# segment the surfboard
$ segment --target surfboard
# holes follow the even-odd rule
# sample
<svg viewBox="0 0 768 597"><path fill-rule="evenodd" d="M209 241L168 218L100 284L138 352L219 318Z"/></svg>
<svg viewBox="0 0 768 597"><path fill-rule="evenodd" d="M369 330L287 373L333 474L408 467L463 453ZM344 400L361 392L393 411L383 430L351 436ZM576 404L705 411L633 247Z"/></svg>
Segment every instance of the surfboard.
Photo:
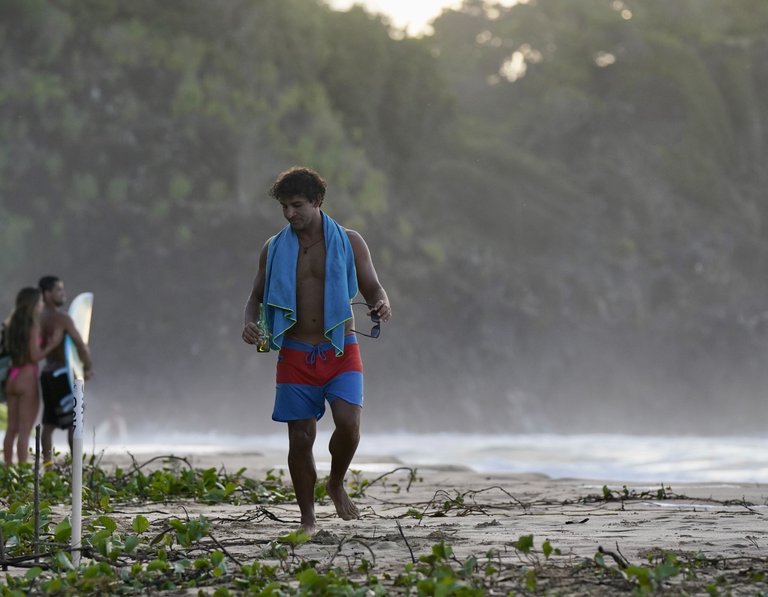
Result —
<svg viewBox="0 0 768 597"><path fill-rule="evenodd" d="M68 312L74 323L75 327L86 344L88 344L89 340L93 305L93 293L87 292L76 296L70 305ZM65 356L68 369L69 383L71 389L74 385L74 379L84 379L84 367L78 353L77 348L71 338L67 335L65 339Z"/></svg>

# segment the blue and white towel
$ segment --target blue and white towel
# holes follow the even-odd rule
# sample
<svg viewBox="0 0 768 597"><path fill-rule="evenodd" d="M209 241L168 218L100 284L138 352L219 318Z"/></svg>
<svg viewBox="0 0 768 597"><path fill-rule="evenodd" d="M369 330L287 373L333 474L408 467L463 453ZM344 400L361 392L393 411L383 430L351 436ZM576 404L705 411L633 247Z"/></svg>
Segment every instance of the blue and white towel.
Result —
<svg viewBox="0 0 768 597"><path fill-rule="evenodd" d="M352 247L345 229L322 211L326 255L324 301L324 335L332 344L338 357L344 353L345 322L352 318L351 301L358 292L357 280ZM296 271L299 247L298 236L288 224L271 241L268 248L264 296L267 323L269 327L272 349L280 350L286 332L296 324Z"/></svg>

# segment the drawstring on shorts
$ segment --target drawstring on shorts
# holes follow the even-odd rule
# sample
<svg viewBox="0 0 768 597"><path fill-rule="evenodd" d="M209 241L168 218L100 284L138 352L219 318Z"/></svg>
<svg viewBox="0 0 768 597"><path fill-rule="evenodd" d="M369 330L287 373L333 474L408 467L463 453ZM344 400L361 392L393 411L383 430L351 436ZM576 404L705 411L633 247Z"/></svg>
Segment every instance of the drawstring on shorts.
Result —
<svg viewBox="0 0 768 597"><path fill-rule="evenodd" d="M318 344L319 345L314 345L311 351L307 353L305 360L306 364L313 366L316 364L317 357L320 357L324 361L328 360L327 353L332 347L325 346Z"/></svg>

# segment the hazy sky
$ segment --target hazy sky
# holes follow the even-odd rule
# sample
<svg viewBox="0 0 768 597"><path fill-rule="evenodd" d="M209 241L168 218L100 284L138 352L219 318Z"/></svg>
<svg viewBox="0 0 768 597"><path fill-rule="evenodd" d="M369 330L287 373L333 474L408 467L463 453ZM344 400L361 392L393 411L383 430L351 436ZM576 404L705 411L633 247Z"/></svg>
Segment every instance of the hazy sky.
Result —
<svg viewBox="0 0 768 597"><path fill-rule="evenodd" d="M371 12L379 13L387 15L395 26L402 28L407 28L409 34L413 35L423 32L428 22L438 15L444 7L457 7L462 4L460 0L326 0L332 7L345 10L354 4L362 4Z"/></svg>

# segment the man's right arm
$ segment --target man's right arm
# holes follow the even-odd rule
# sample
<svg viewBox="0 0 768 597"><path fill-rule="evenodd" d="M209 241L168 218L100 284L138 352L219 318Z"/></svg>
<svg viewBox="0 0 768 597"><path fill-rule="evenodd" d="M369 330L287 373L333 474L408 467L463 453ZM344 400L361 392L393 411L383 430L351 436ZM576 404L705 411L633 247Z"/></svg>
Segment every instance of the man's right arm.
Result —
<svg viewBox="0 0 768 597"><path fill-rule="evenodd" d="M262 249L259 260L259 266L254 282L252 290L245 306L244 317L244 327L242 335L244 342L256 345L261 337L256 323L259 316L259 308L263 300L265 281L268 248L271 238L265 244Z"/></svg>

